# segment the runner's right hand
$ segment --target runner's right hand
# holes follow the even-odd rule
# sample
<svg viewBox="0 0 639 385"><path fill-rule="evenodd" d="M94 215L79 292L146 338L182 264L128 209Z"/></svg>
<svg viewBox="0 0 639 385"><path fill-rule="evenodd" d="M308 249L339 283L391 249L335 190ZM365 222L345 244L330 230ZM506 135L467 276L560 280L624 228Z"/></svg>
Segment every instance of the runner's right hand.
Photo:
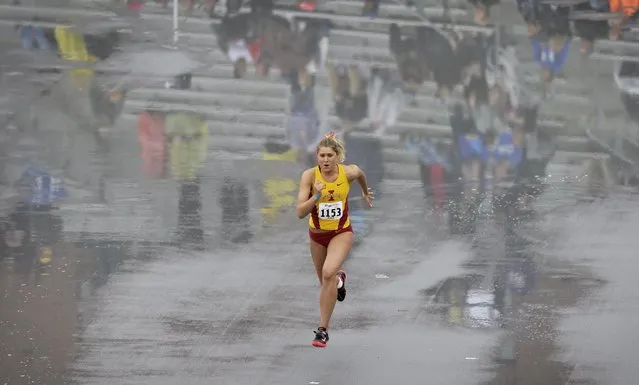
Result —
<svg viewBox="0 0 639 385"><path fill-rule="evenodd" d="M321 194L325 186L324 185L321 181L316 181L313 186L315 193L319 193Z"/></svg>

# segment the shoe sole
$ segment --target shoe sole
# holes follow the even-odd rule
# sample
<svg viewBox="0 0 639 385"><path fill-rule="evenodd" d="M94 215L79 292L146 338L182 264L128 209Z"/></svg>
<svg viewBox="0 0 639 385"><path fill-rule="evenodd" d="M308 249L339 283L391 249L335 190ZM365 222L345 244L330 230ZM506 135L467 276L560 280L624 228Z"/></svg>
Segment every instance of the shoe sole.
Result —
<svg viewBox="0 0 639 385"><path fill-rule="evenodd" d="M319 341L313 341L312 344L312 346L319 348L325 348L327 344Z"/></svg>
<svg viewBox="0 0 639 385"><path fill-rule="evenodd" d="M343 284L342 288L344 289L344 296L340 299L338 294L338 297L339 298L337 298L339 302L343 302L345 300L346 296L346 281L347 279L345 271L341 270L338 271L338 277L339 275L342 279ZM339 294L339 290L342 290L338 288L338 292Z"/></svg>

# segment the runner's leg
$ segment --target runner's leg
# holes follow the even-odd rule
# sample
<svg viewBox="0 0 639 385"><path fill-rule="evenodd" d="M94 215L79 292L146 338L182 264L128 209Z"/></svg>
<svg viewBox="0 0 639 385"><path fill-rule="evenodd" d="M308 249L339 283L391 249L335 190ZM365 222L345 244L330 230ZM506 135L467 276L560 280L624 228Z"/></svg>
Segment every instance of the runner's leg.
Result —
<svg viewBox="0 0 639 385"><path fill-rule="evenodd" d="M325 262L327 254L327 248L311 239L310 242L310 249L312 258L317 274L320 284L322 284L322 268Z"/></svg>
<svg viewBox="0 0 639 385"><path fill-rule="evenodd" d="M321 270L322 284L320 295L320 327L327 328L337 300L337 275L338 271L350 252L353 242L354 237L353 232L345 232L334 237L329 244L325 260Z"/></svg>

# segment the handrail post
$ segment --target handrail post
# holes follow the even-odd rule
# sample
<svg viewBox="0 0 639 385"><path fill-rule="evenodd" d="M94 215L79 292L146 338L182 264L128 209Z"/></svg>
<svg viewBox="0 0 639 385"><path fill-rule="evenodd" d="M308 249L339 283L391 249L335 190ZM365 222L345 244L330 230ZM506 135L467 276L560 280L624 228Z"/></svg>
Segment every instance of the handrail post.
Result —
<svg viewBox="0 0 639 385"><path fill-rule="evenodd" d="M176 47L179 39L179 0L173 0L173 43Z"/></svg>

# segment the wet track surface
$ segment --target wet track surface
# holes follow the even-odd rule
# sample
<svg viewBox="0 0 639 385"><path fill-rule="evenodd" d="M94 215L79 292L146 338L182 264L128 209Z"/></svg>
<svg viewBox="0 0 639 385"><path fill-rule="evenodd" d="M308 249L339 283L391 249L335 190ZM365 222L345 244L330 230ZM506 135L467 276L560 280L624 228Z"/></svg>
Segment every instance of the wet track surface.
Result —
<svg viewBox="0 0 639 385"><path fill-rule="evenodd" d="M124 232L100 235L86 229L78 236L78 208L31 216L32 223L59 221L60 235L42 237L39 246L53 248L50 266L38 267L38 249L21 249L0 264L2 287L0 369L5 384L392 384L631 384L637 373L632 354L635 341L636 308L633 225L637 222L636 199L626 192L614 192L605 200L588 198L575 166L550 165L549 187L537 202L535 218L518 220L513 232L505 232L505 224L485 213L479 217L475 237L449 236L446 220L433 215L418 184L406 182L383 183L384 195L369 214L376 225L347 261L349 293L346 302L337 305L328 349L318 350L309 346L318 318L318 287L309 257L305 223L294 220L291 209L270 221L267 230L256 230L256 224L249 220L251 236L240 242L223 241L222 228L242 228L241 224L220 223L219 206L222 178L201 177L199 220L179 221L177 184L166 183L167 195L162 202L171 206L164 217L174 216L174 221L162 221L155 227L169 226L165 234L174 234L178 223L204 228L198 247L187 247L170 239L140 240ZM112 168L103 184L137 183L129 194L143 194L143 176L118 174L112 160L93 167ZM113 159L136 159L127 147L117 147ZM255 199L248 210L252 219L260 209ZM88 200L76 191L71 206Z"/></svg>
<svg viewBox="0 0 639 385"><path fill-rule="evenodd" d="M373 228L346 263L349 293L346 302L337 304L327 350L312 349L310 342L318 321L318 285L309 256L306 222L296 220L291 208L271 217L260 196L261 182L246 176L228 187L233 164L227 154L209 153L198 182L181 188L174 180L153 181L143 174L134 123L124 123L101 141L47 109L48 128L39 133L38 141L47 143L48 152L40 152L32 140L19 147L22 158L33 157L64 173L72 183L70 201L49 213L17 214L16 221L28 222L29 247L16 247L0 265L0 384L20 385L103 384L187 384L354 384L477 384L494 385L634 384L639 373L633 353L638 341L635 254L639 199L626 191L611 191L606 199L589 197L578 166L551 164L548 188L536 202L534 218L520 218L511 230L487 209L478 217L475 236L450 235L446 219L433 214L419 185L413 182L383 182L381 197L367 216ZM238 212L227 212L220 206L231 196ZM51 261L42 260L50 251Z"/></svg>

